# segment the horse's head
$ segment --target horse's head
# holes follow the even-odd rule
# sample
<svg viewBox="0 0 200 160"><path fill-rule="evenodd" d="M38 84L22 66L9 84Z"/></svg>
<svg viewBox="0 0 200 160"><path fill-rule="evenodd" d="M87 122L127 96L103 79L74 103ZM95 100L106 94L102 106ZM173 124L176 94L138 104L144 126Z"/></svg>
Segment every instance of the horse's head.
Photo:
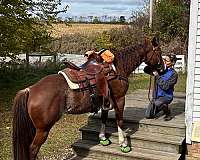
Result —
<svg viewBox="0 0 200 160"><path fill-rule="evenodd" d="M161 49L157 40L158 39L154 37L152 40L153 41L146 41L145 44L146 48L145 53L146 51L145 55L146 53L144 60L145 64L146 64L153 70L157 70L155 71L162 72L164 69L164 64L161 54Z"/></svg>

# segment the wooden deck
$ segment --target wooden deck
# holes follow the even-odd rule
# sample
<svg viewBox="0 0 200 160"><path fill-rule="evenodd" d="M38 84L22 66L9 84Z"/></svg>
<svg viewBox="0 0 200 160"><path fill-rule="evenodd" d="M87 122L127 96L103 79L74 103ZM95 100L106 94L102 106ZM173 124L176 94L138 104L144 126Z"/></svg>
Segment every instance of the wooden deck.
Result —
<svg viewBox="0 0 200 160"><path fill-rule="evenodd" d="M185 115L184 111L185 105L185 93L175 93L175 97L173 101L170 105L170 109L172 110L173 119L169 121L164 121L162 113L161 115L154 119L146 119L144 115L149 102L148 97L148 91L144 90L138 90L133 93L126 96L126 101L124 115L124 130L129 142L129 144L132 148L131 152L127 154L121 153L119 150L117 129L114 111L110 111L109 114L108 121L106 125L106 133L112 142L112 144L108 146L104 146L99 145L98 141L98 136L101 124L100 113L96 115L90 115L88 119L88 124L80 129L82 134L82 138L73 144L72 146L77 156L75 159L94 159L98 160L102 159L111 160L116 159L133 160L131 159L137 160L141 159L150 160L180 160L184 159L185 151Z"/></svg>

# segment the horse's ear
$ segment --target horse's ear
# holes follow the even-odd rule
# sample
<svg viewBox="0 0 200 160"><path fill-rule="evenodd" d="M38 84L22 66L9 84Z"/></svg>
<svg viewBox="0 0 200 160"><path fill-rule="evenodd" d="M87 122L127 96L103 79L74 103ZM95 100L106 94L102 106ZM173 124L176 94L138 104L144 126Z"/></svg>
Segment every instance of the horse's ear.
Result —
<svg viewBox="0 0 200 160"><path fill-rule="evenodd" d="M159 44L158 38L154 37L153 37L152 41L152 45L155 47L157 47Z"/></svg>

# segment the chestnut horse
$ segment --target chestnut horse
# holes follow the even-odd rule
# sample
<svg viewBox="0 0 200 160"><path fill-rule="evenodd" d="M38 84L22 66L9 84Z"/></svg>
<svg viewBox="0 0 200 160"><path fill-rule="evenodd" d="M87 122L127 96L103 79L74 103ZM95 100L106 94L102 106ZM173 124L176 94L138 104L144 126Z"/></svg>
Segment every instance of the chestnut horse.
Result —
<svg viewBox="0 0 200 160"><path fill-rule="evenodd" d="M55 123L55 122L59 120L63 113L76 114L80 114L90 112L92 107L89 91L80 92L71 90L62 75L56 74L50 75L43 78L38 82L31 86L18 92L15 98L13 108L13 146L14 160L35 160L41 146L46 140L50 130ZM112 101L112 104L116 114L116 121L118 126L119 144L123 152L129 152L130 148L128 145L122 129L123 125L123 114L125 102L125 95L128 89L128 78L131 73L143 62L152 67L158 70L158 66L163 66L160 47L154 37L152 41L146 40L141 44L134 46L125 47L124 49L118 52L112 51L115 55L114 64L116 69L117 77L108 82ZM102 127L99 135L100 141L104 146L108 140L105 137L105 125L108 114L108 111L102 110Z"/></svg>

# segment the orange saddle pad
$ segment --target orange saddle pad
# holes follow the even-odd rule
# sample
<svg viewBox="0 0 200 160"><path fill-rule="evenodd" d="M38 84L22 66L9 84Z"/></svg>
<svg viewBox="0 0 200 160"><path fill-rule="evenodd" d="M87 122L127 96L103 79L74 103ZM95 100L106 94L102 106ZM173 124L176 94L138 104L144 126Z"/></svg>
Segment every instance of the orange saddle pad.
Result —
<svg viewBox="0 0 200 160"><path fill-rule="evenodd" d="M105 50L100 56L102 57L104 61L108 63L112 63L114 59L114 55L111 51L107 50Z"/></svg>

